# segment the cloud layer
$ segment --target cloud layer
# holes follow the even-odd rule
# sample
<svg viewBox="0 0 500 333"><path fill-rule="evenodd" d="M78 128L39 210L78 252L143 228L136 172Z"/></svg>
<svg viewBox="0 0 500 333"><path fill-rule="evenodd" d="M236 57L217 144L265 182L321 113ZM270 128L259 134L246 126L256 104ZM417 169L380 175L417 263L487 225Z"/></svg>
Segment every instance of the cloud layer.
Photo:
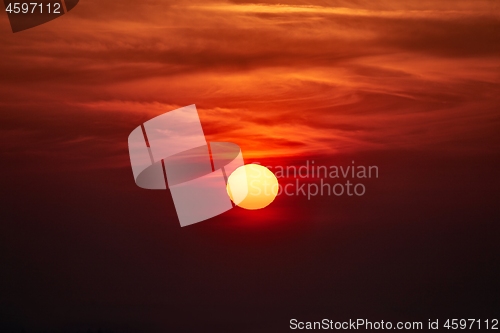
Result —
<svg viewBox="0 0 500 333"><path fill-rule="evenodd" d="M83 122L68 128L54 127L54 138L45 132L42 140L64 144L85 138L111 143L141 121L180 106L197 104L209 139L237 141L249 156L286 156L309 153L329 153L377 149L434 149L466 151L498 151L498 125L500 46L500 15L496 1L410 2L386 1L375 4L361 1L354 4L343 1L290 1L282 5L273 1L254 3L239 1L228 2L146 1L103 2L87 0L69 15L37 28L17 34L9 33L5 16L0 23L5 31L0 37L3 47L0 65L0 98L4 111L3 136L16 135L16 142L31 143L32 138L22 134L39 130L45 112L57 124L74 115L88 120L98 113L106 131L98 133Z"/></svg>

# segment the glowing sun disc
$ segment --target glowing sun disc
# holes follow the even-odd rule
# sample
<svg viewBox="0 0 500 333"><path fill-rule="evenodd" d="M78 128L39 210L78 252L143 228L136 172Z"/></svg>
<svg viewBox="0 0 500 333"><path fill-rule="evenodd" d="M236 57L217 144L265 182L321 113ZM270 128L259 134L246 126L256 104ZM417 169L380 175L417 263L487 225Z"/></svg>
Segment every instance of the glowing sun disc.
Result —
<svg viewBox="0 0 500 333"><path fill-rule="evenodd" d="M249 164L238 168L229 176L227 184L227 192L232 201L238 206L245 209L254 210L265 208L274 201L278 193L279 185L277 178L269 169L263 166L255 164Z"/></svg>

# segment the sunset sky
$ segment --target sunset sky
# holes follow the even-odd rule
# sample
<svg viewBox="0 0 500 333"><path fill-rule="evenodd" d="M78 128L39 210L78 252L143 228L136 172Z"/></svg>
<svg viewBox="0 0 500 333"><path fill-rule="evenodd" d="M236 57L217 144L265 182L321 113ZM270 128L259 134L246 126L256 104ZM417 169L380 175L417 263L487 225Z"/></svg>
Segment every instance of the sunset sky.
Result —
<svg viewBox="0 0 500 333"><path fill-rule="evenodd" d="M373 6L372 1L331 1L274 3L163 1L85 1L79 4L78 10L46 25L17 34L10 33L6 16L1 17L2 35L1 101L3 110L14 109L17 117L39 116L48 108L52 114L86 114L98 112L105 119L118 112L132 129L137 118L145 119L182 106L196 103L210 139L238 141L248 156L285 156L315 152L329 154L348 151L391 149L428 149L460 152L482 150L499 151L499 142L494 137L498 129L500 33L499 29L500 4L495 1L417 1L404 4L399 1L385 1ZM93 128L69 128L50 145L78 145L84 141L116 152L120 139L105 141L98 131L117 127L104 121ZM26 124L21 127L8 124L2 133L9 141L21 142L40 133L37 125Z"/></svg>
<svg viewBox="0 0 500 333"><path fill-rule="evenodd" d="M446 316L447 311L465 316L498 314L498 267L500 127L500 0L394 1L259 1L82 0L69 14L35 28L13 34L6 14L0 15L0 164L1 182L0 260L6 272L0 276L0 322L10 329L91 329L164 331L169 326L176 333L213 325L223 332L286 332L289 319L296 315L311 319L323 315L358 318L366 315L389 320ZM238 209L190 228L180 228L168 192L146 191L134 186L126 140L132 129L157 115L195 103L208 141L232 141L241 147L246 161L274 165L303 164L306 159L327 165L348 165L352 162L380 166L380 179L368 181L368 194L362 198L279 198L266 210L249 212Z"/></svg>

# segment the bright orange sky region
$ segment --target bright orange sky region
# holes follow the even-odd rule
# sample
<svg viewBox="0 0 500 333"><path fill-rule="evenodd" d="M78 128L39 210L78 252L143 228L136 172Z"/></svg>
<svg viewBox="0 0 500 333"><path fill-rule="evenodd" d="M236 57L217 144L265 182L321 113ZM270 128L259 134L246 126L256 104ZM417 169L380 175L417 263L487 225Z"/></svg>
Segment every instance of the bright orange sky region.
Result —
<svg viewBox="0 0 500 333"><path fill-rule="evenodd" d="M375 4L371 1L267 1L255 3L240 1L109 1L83 0L70 14L39 27L15 34L10 33L6 14L0 18L2 52L0 66L0 98L2 110L17 114L2 124L3 145L15 146L38 136L40 130L30 118L44 118L54 126L54 137L44 135L36 154L46 154L91 142L112 154L126 140L113 136L117 125L106 120L120 118L131 130L143 120L181 106L196 104L209 140L237 142L248 158L288 156L387 149L486 152L498 151L500 59L500 3L496 1L382 1ZM80 121L67 128L57 122L60 114L85 118L98 113L99 122L90 127ZM96 166L113 164L112 159L98 162Z"/></svg>

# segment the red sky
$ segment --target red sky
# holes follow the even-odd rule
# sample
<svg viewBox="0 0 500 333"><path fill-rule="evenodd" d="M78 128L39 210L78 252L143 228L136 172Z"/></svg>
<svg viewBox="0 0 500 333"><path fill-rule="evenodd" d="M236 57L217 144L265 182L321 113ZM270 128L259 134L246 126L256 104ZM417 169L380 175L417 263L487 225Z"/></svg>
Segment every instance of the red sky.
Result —
<svg viewBox="0 0 500 333"><path fill-rule="evenodd" d="M388 320L425 320L435 317L488 319L498 315L499 247L498 170L500 146L500 0L396 1L272 1L253 3L243 1L83 0L69 13L44 25L13 34L6 15L0 14L0 212L0 332L5 322L18 331L84 331L101 328L116 332L205 332L208 326L223 332L287 332L289 319L368 318ZM280 197L262 212L234 209L212 220L180 229L169 192L138 189L132 178L126 138L134 128L158 114L196 103L209 141L230 141L240 145L247 162L303 164L306 158L325 165L378 165L381 179L368 180L364 197Z"/></svg>
<svg viewBox="0 0 500 333"><path fill-rule="evenodd" d="M283 5L270 2L254 4L244 2L132 1L107 2L83 0L75 11L48 24L17 34L10 33L6 16L1 17L2 60L0 64L0 99L3 110L16 110L17 117L24 118L40 115L46 108L55 114L84 114L96 112L102 115L118 113L134 128L137 117L145 119L180 106L197 104L210 140L233 141L241 145L247 157L286 156L304 153L332 154L338 152L386 149L426 149L450 151L498 151L499 99L500 9L497 1L417 1L413 2L383 1L375 5L368 1L291 1ZM50 144L72 146L86 140L114 149L115 141L99 142L102 138L93 131L76 126ZM30 125L28 120L22 127L6 124L1 134L10 142L26 141L40 129ZM112 132L113 124L106 124Z"/></svg>

